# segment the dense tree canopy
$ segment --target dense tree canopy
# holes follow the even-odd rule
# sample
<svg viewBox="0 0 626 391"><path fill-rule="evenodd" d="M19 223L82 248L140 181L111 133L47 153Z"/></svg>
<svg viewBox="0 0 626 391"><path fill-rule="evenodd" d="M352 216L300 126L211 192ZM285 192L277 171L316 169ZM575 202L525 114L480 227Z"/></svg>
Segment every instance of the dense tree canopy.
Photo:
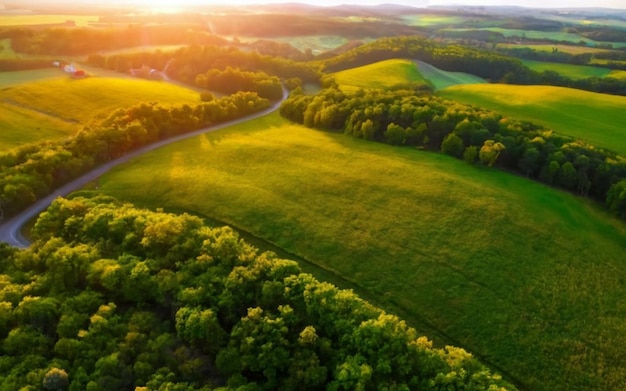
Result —
<svg viewBox="0 0 626 391"><path fill-rule="evenodd" d="M302 273L295 262L276 258L272 253L259 253L227 228L208 229L198 217L150 212L102 196L94 198L59 199L40 217L33 231L35 242L29 249L19 250L0 244L3 260L0 271L0 389L65 390L129 390L145 388L152 390L283 390L332 389L506 390L514 388L492 373L464 350L449 346L439 349L395 316L387 314L354 295Z"/></svg>

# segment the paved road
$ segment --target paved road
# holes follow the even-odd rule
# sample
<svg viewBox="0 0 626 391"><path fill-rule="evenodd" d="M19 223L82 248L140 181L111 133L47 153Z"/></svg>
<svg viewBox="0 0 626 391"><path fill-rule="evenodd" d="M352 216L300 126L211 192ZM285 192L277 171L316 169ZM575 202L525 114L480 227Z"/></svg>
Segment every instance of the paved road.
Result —
<svg viewBox="0 0 626 391"><path fill-rule="evenodd" d="M24 248L28 247L30 243L21 233L22 227L30 220L35 217L49 206L54 199L64 196L83 187L96 179L117 165L124 163L140 155L171 143L202 134L215 131L229 126L241 123L261 117L270 113L278 109L283 100L287 98L287 92L284 88L283 93L283 98L266 110L238 119L204 128L188 133L180 135L148 145L140 149L114 160L100 166L80 177L55 190L52 194L38 201L22 212L11 219L0 224L0 242L5 242L17 247Z"/></svg>

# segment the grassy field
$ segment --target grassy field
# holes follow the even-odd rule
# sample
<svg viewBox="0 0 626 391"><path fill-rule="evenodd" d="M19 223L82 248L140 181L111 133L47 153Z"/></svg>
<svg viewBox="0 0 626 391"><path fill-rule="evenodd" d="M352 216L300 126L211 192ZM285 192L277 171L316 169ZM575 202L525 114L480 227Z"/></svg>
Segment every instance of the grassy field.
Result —
<svg viewBox="0 0 626 391"><path fill-rule="evenodd" d="M434 87L437 90L443 89L454 85L467 84L486 83L485 80L477 76L471 74L460 72L450 72L442 70L431 65L421 61L417 61L419 71Z"/></svg>
<svg viewBox="0 0 626 391"><path fill-rule="evenodd" d="M414 26L430 27L444 25L457 25L472 20L472 17L461 16L451 15L432 15L424 14L422 15L408 15L401 18L408 24Z"/></svg>
<svg viewBox="0 0 626 391"><path fill-rule="evenodd" d="M538 61L526 60L522 60L522 63L531 69L538 72L549 71L554 71L565 77L573 79L579 79L593 77L606 77L611 73L611 69L592 66L566 64Z"/></svg>
<svg viewBox="0 0 626 391"><path fill-rule="evenodd" d="M503 48L514 49L527 48L532 49L537 51L548 52L552 52L555 47L559 52L561 52L572 54L597 53L602 52L606 52L606 49L601 49L592 47L576 45L548 44L520 44L502 43L498 43L496 48Z"/></svg>
<svg viewBox="0 0 626 391"><path fill-rule="evenodd" d="M333 75L336 81L344 91L353 92L361 88L389 88L413 82L419 83L430 84L422 75L413 61L402 59L391 59L335 73Z"/></svg>
<svg viewBox="0 0 626 391"><path fill-rule="evenodd" d="M580 90L548 86L527 86L485 84L479 85L454 86L438 92L446 98L489 109L515 118L524 119L550 128L559 133L585 140L594 145L626 155L626 110L626 97L595 93Z"/></svg>
<svg viewBox="0 0 626 391"><path fill-rule="evenodd" d="M437 329L446 342L464 346L513 377L525 390L614 390L626 388L626 371L620 358L626 348L626 303L623 299L626 270L623 255L626 250L626 227L579 198L503 172L470 165L443 155L383 145L294 125L274 114L255 121L171 145L138 158L102 177L97 190L149 208L182 210L211 217L243 229L344 278L376 297L377 303L397 308L420 330Z"/></svg>
<svg viewBox="0 0 626 391"><path fill-rule="evenodd" d="M119 107L127 107L140 102L191 103L199 101L199 95L195 91L163 82L137 79L127 79L92 77L81 79L72 79L66 76L58 77L60 71L56 70L57 77L3 87L0 91L0 125L3 129L0 133L0 146L7 148L24 143L65 136L76 131L80 125L100 114L104 115ZM18 72L16 78L33 76ZM10 78L6 72L0 75Z"/></svg>
<svg viewBox="0 0 626 391"><path fill-rule="evenodd" d="M582 41L591 46L601 43L587 38L581 35L573 33L554 31L525 30L517 29L511 29L495 27L485 27L478 30L487 30L501 33L506 37L518 37L532 40L535 39L547 39L556 41L569 42L576 44ZM616 48L626 47L626 43L620 42L601 42L604 43L611 43ZM459 28L450 29L450 31L464 31L471 30L473 29Z"/></svg>

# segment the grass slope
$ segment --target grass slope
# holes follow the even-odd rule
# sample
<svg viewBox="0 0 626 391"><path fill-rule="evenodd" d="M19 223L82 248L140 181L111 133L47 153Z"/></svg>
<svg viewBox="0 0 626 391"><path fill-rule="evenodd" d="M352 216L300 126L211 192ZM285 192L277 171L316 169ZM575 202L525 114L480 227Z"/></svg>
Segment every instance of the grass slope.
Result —
<svg viewBox="0 0 626 391"><path fill-rule="evenodd" d="M119 107L126 107L141 102L158 101L168 103L190 103L199 101L199 95L195 91L163 82L132 79L90 77L83 79L73 79L66 77L58 77L4 87L0 91L0 125L4 127L0 133L0 146L9 147L32 141L61 137L75 132L81 124L100 114L105 115Z"/></svg>
<svg viewBox="0 0 626 391"><path fill-rule="evenodd" d="M565 64L560 63L526 60L522 60L522 63L532 70L539 72L548 71L553 71L565 77L573 79L580 79L592 77L605 77L610 75L612 71L611 69L592 66Z"/></svg>
<svg viewBox="0 0 626 391"><path fill-rule="evenodd" d="M503 172L469 165L444 155L391 147L338 134L320 132L290 123L275 115L172 145L145 155L105 175L98 183L102 192L142 205L186 210L230 223L334 272L377 296L380 302L402 307L418 327L425 322L449 337L447 341L462 345L498 365L529 390L609 390L626 388L626 372L621 358L626 347L626 303L623 299L626 270L623 255L626 250L626 227L579 198Z"/></svg>
<svg viewBox="0 0 626 391"><path fill-rule="evenodd" d="M486 80L471 74L460 72L451 72L442 70L422 61L417 61L419 71L434 87L437 90L443 89L454 85L465 84L469 84L486 83Z"/></svg>
<svg viewBox="0 0 626 391"><path fill-rule="evenodd" d="M438 94L449 99L493 110L508 116L531 121L548 127L559 133L585 140L594 145L615 151L626 155L626 110L626 97L595 93L575 89L547 86L526 86L491 84L467 85L454 86L441 91Z"/></svg>
<svg viewBox="0 0 626 391"><path fill-rule="evenodd" d="M421 75L413 61L402 59L391 59L334 73L333 75L336 81L344 91L352 92L362 88L388 88L413 82L429 84L427 80Z"/></svg>

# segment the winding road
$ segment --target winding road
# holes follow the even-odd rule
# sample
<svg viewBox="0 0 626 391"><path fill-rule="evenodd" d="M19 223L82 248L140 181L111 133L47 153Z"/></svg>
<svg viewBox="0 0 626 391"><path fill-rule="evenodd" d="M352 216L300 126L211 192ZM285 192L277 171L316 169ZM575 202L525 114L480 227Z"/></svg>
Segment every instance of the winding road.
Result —
<svg viewBox="0 0 626 391"><path fill-rule="evenodd" d="M21 233L22 228L26 223L44 210L51 204L54 199L64 196L72 192L80 189L115 167L145 153L178 141L199 135L219 130L226 127L238 124L262 117L277 110L281 104L287 97L288 92L283 86L283 98L265 110L237 119L203 128L195 131L176 136L151 144L97 167L91 171L59 188L55 189L51 194L41 199L14 217L0 224L0 242L5 242L15 247L24 248L28 247L30 243Z"/></svg>

